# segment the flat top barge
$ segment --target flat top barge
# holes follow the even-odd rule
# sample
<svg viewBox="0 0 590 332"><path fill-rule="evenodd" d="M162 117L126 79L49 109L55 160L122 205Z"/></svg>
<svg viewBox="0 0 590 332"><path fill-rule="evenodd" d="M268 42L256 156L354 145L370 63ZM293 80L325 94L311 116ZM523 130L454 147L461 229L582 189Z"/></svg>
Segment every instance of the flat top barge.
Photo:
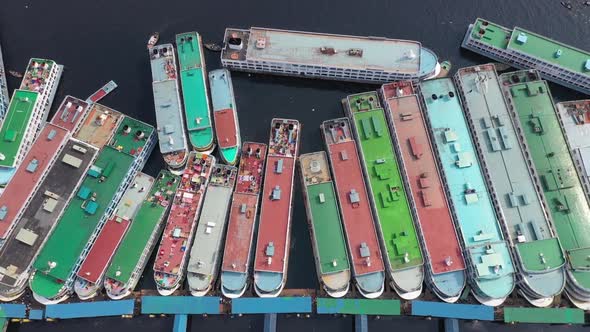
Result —
<svg viewBox="0 0 590 332"><path fill-rule="evenodd" d="M152 85L156 118L159 147L164 160L170 169L178 173L183 169L186 163L188 155L188 145L185 133L183 121L183 113L181 104L175 53L174 48L172 44L163 44L154 47L149 50L151 71L152 73Z"/></svg>
<svg viewBox="0 0 590 332"><path fill-rule="evenodd" d="M200 35L195 32L187 32L176 36L176 41L179 65L180 79L182 90L187 129L189 133L189 138L193 148L199 151L203 151L210 150L213 146L213 132L211 116L211 111L208 96L207 79L201 39Z"/></svg>
<svg viewBox="0 0 590 332"><path fill-rule="evenodd" d="M563 269L565 258L557 238L553 231L550 217L546 212L544 198L536 179L530 154L524 144L524 137L517 135L517 130L511 120L509 108L504 99L502 88L493 65L489 64L459 69L455 77L458 89L464 102L465 114L483 166L487 171L484 173L498 217L506 228L505 232L510 242L518 271L517 278L523 281L519 283L520 290L529 301L535 305L544 307L553 303L553 297L561 293L565 285L566 275Z"/></svg>
<svg viewBox="0 0 590 332"><path fill-rule="evenodd" d="M465 37L461 46L517 68L524 69L532 68L538 70L542 77L584 93L590 94L590 52L585 51L518 27L510 29L484 19L478 18L467 30Z"/></svg>
<svg viewBox="0 0 590 332"><path fill-rule="evenodd" d="M384 85L380 90L388 120L391 126L397 149L401 167L409 185L408 189L414 209L427 265L427 284L431 286L436 295L446 302L454 302L458 300L465 286L466 281L465 270L466 266L464 260L461 247L458 240L453 217L447 198L437 163L435 153L429 139L429 135L419 100L410 82L397 82Z"/></svg>
<svg viewBox="0 0 590 332"><path fill-rule="evenodd" d="M181 181L175 194L158 249L157 255L154 264L154 278L160 295L170 295L181 285L189 255L189 249L192 243L203 200L212 170L216 162L213 156L201 153L191 152L188 158L187 166L181 177Z"/></svg>
<svg viewBox="0 0 590 332"><path fill-rule="evenodd" d="M292 209L292 201L296 158L298 154L301 129L300 124L297 120L275 118L271 121L270 136L262 199L254 266L254 287L257 294L262 297L275 297L279 295L286 283L290 243L290 236Z"/></svg>
<svg viewBox="0 0 590 332"><path fill-rule="evenodd" d="M356 287L363 296L369 298L379 297L384 291L385 269L378 237L376 230L369 198L364 179L361 163L349 120L345 118L323 121L321 128L331 166L343 224L350 256L350 262Z"/></svg>
<svg viewBox="0 0 590 332"><path fill-rule="evenodd" d="M413 299L419 296L422 290L423 276L423 259L419 242L413 220L413 216L405 190L408 183L404 183L394 149L384 112L376 92L368 92L348 96L344 102L346 112L353 121L353 127L363 166L364 173L368 181L373 211L376 218L381 237L382 244L387 260L386 266L392 280L392 285L400 296L405 299Z"/></svg>
<svg viewBox="0 0 590 332"><path fill-rule="evenodd" d="M34 259L52 231L67 204L81 183L84 176L96 157L98 150L94 147L73 139L69 139L57 157L56 162L52 165L45 178L41 181L35 194L30 198L30 202L17 221L13 231L5 240L0 255L0 300L9 301L19 297L25 290Z"/></svg>
<svg viewBox="0 0 590 332"><path fill-rule="evenodd" d="M457 92L450 77L421 82L420 89L425 112L446 186L447 193L459 227L469 273L468 279L475 297L483 304L494 306L501 305L514 288L514 268L508 245L505 240L483 177L483 169L478 160L474 146Z"/></svg>
<svg viewBox="0 0 590 332"><path fill-rule="evenodd" d="M147 197L142 203L127 233L120 244L111 261L106 271L104 284L108 296L113 299L120 299L130 294L138 281L159 238L165 218L179 183L179 177L163 169L159 174Z"/></svg>
<svg viewBox="0 0 590 332"><path fill-rule="evenodd" d="M313 247L317 273L321 284L326 292L333 297L343 297L348 292L350 280L350 266L346 244L342 227L338 205L327 158L324 151L300 155L299 160L307 213Z"/></svg>
<svg viewBox="0 0 590 332"><path fill-rule="evenodd" d="M226 297L235 298L242 296L246 290L254 241L254 231L256 224L260 193L262 185L267 151L267 145L262 143L244 142L242 148L240 165L238 170L236 186L231 203L224 253L221 268L221 290Z"/></svg>
<svg viewBox="0 0 590 332"><path fill-rule="evenodd" d="M36 271L30 281L30 286L34 293L35 298L40 302L53 303L61 301L68 297L71 290L74 275L107 219L111 215L123 192L138 170L143 162L143 149L149 152L153 136L154 128L144 123L126 116L117 129L110 143L102 149L96 161L89 171L77 193L63 213L54 231L43 248L34 264Z"/></svg>
<svg viewBox="0 0 590 332"><path fill-rule="evenodd" d="M190 290L193 296L204 296L210 291L216 280L221 260L224 243L225 233L232 195L237 175L237 167L219 164L214 166L204 199L202 212L199 218L194 242L191 249L187 271L187 277Z"/></svg>
<svg viewBox="0 0 590 332"><path fill-rule="evenodd" d="M436 55L418 42L414 41L376 37L364 37L253 27L247 30L231 28L226 29L221 57L222 64L230 69L327 79L335 79L365 82L382 82L401 79L416 80L436 75L440 70Z"/></svg>
<svg viewBox="0 0 590 332"><path fill-rule="evenodd" d="M105 272L118 247L134 219L135 216L144 199L146 199L154 181L152 177L140 172L135 177L132 183L123 194L117 206L98 234L88 253L82 262L77 272L77 279L74 285L74 289L80 299L85 300L95 296L102 287Z"/></svg>
<svg viewBox="0 0 590 332"><path fill-rule="evenodd" d="M590 275L588 267L588 257L590 253L590 208L580 180L561 124L562 122L556 110L547 84L535 70L506 73L500 76L501 80L516 114L514 118L525 138L538 176L561 244L568 258L566 292L574 304L586 310L590 309Z"/></svg>
<svg viewBox="0 0 590 332"><path fill-rule="evenodd" d="M16 171L12 181L6 187L4 193L0 198L0 239L5 240L30 202L29 198L33 195L51 167L69 138L72 131L76 129L87 110L88 104L73 97L67 96L50 122L45 125L23 160L23 167L19 167Z"/></svg>
<svg viewBox="0 0 590 332"><path fill-rule="evenodd" d="M211 96L213 108L213 115L215 122L215 130L217 141L219 145L221 158L228 164L235 165L239 157L241 142L240 131L233 87L230 70L224 69L218 69L209 72L209 82L211 89Z"/></svg>

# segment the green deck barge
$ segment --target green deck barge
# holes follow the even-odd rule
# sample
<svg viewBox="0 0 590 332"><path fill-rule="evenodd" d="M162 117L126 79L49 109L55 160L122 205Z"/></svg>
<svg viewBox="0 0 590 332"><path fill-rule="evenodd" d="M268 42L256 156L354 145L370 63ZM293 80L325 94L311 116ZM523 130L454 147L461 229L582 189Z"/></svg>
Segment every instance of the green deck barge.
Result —
<svg viewBox="0 0 590 332"><path fill-rule="evenodd" d="M177 35L176 40L182 91L187 128L189 133L190 142L197 151L202 151L210 149L213 143L213 130L211 120L211 115L205 71L205 64L203 58L202 44L200 35L195 32L190 32Z"/></svg>
<svg viewBox="0 0 590 332"><path fill-rule="evenodd" d="M35 294L51 301L55 298L61 297L68 288L81 257L86 256L89 242L93 241L92 236L96 233L112 212L120 196L137 171L142 167L145 159L155 143L154 128L147 124L129 117L125 117L116 130L114 135L109 144L103 148L94 164L89 170L78 191L64 211L57 223L56 228L39 254L33 265L35 272L30 281L30 287Z"/></svg>
<svg viewBox="0 0 590 332"><path fill-rule="evenodd" d="M355 134L363 162L363 167L370 187L371 197L381 235L382 244L387 255L390 273L394 273L395 271L421 267L424 263L411 211L403 183L383 108L381 106L376 92L365 93L349 96L344 106L353 117ZM394 276L394 283L399 283Z"/></svg>
<svg viewBox="0 0 590 332"><path fill-rule="evenodd" d="M129 281L141 259L149 240L154 232L161 223L169 207L161 204L156 195L169 198L164 200L169 202L173 196L179 183L178 177L167 171L162 171L158 177L147 198L142 204L135 217L127 233L116 252L106 273L106 277L113 279L125 284Z"/></svg>
<svg viewBox="0 0 590 332"><path fill-rule="evenodd" d="M15 90L4 121L0 130L0 167L14 167L18 152L22 144L23 139L30 121L36 101L38 97L38 93L24 90Z"/></svg>
<svg viewBox="0 0 590 332"><path fill-rule="evenodd" d="M501 76L503 81L507 83L511 101L517 114L531 154L560 242L567 254L569 262L569 278L574 278L575 282L568 281L568 291L574 287L590 293L590 273L588 273L588 258L590 254L590 207L585 195L559 121L547 83L541 80L535 80L538 74L524 72L510 73ZM520 82L515 84L515 78Z"/></svg>
<svg viewBox="0 0 590 332"><path fill-rule="evenodd" d="M325 290L332 296L339 297L345 295L349 289L350 279L350 264L339 209L328 162L325 151L303 154L299 158L306 207L316 263L319 279Z"/></svg>
<svg viewBox="0 0 590 332"><path fill-rule="evenodd" d="M94 164L89 170L77 193L72 199L58 222L57 226L38 256L33 266L36 271L30 282L31 291L46 298L51 298L57 295L72 272L88 241L90 236L94 231L126 175L132 163L134 158L128 154L122 153L110 146L105 146Z"/></svg>

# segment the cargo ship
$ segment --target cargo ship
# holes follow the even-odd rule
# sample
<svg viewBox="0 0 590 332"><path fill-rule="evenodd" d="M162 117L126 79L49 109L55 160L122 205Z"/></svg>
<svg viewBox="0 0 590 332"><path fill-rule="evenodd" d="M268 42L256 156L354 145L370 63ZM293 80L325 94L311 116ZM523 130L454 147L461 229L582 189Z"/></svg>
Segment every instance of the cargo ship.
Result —
<svg viewBox="0 0 590 332"><path fill-rule="evenodd" d="M230 208L228 226L221 269L221 290L223 295L229 298L237 298L243 295L247 288L250 269L250 265L254 243L254 232L256 224L260 194L263 180L265 164L267 153L267 145L262 143L244 142L241 153L241 159L238 171L235 191L233 195Z"/></svg>
<svg viewBox="0 0 590 332"><path fill-rule="evenodd" d="M590 100L579 100L575 101L569 101L557 103L556 106L565 131L568 144L571 149L571 154L574 160L578 170L578 174L582 183L586 195L590 200L590 141L589 137L590 111Z"/></svg>
<svg viewBox="0 0 590 332"><path fill-rule="evenodd" d="M422 82L419 86L423 108L430 132L445 186L460 234L468 271L468 279L472 293L480 303L490 306L500 306L512 292L515 286L514 267L508 243L504 239L503 235L483 174L488 171L480 165L457 92L450 77Z"/></svg>
<svg viewBox="0 0 590 332"><path fill-rule="evenodd" d="M524 29L519 27L510 29L484 19L479 18L469 26L462 42L462 47L519 69L536 69L543 78L586 94L590 94L590 52L585 51Z"/></svg>
<svg viewBox="0 0 590 332"><path fill-rule="evenodd" d="M564 267L566 260L552 225L551 219L547 212L544 197L536 178L533 163L523 137L519 135L511 120L509 107L505 101L500 83L493 65L489 64L459 69L454 78L463 103L465 115L475 144L482 167L487 170L484 174L498 218L504 227L505 236L511 247L515 265L517 282L521 294L532 304L538 307L546 307L552 304L555 296L561 293L565 285L566 277Z"/></svg>
<svg viewBox="0 0 590 332"><path fill-rule="evenodd" d="M204 296L212 289L216 280L224 246L224 241L227 219L237 174L237 167L224 165L219 164L214 166L209 184L207 188L203 204L203 210L199 219L194 242L191 249L187 272L187 278L190 291L193 296Z"/></svg>
<svg viewBox="0 0 590 332"><path fill-rule="evenodd" d="M183 123L184 119L181 103L175 54L174 49L172 44L163 44L154 47L149 50L155 111L156 117L158 137L160 151L169 169L177 175L181 173L186 164L189 149Z"/></svg>
<svg viewBox="0 0 590 332"><path fill-rule="evenodd" d="M351 274L347 248L341 222L340 215L327 158L324 151L300 155L299 164L308 222L314 254L316 270L320 284L329 296L337 298L345 296L349 289Z"/></svg>
<svg viewBox="0 0 590 332"><path fill-rule="evenodd" d="M590 253L590 240L589 225L590 207L577 172L562 125L563 121L557 112L547 82L540 79L539 73L533 70L504 73L500 77L511 110L516 113L512 116L518 132L522 132L529 150L542 189L560 241L568 259L566 267L567 276L566 287L566 294L575 305L585 310L590 310L590 274L587 266Z"/></svg>
<svg viewBox="0 0 590 332"><path fill-rule="evenodd" d="M0 147L0 188L4 187L10 180L23 160L46 120L57 89L63 68L64 67L50 60L33 58L29 62L19 89L14 90L4 121L0 125L0 136L2 140Z"/></svg>
<svg viewBox="0 0 590 332"><path fill-rule="evenodd" d="M465 263L461 247L458 239L453 217L441 178L434 151L429 139L429 135L418 98L410 81L385 84L379 91L385 110L386 115L392 134L402 173L406 178L409 200L414 212L419 237L424 253L426 272L426 283L435 294L443 301L453 303L457 301L461 295L466 283Z"/></svg>
<svg viewBox="0 0 590 332"><path fill-rule="evenodd" d="M221 54L221 62L223 66L233 70L322 79L340 80L367 83L384 83L397 80L418 80L436 76L440 71L440 66L436 55L416 41L382 38L384 37L365 37L285 30L254 27L248 29L226 28Z"/></svg>
<svg viewBox="0 0 590 332"><path fill-rule="evenodd" d="M301 128L298 120L274 118L271 123L267 161L264 174L265 178L263 187L260 217L255 253L254 272L254 288L257 295L261 297L275 297L280 294L286 283L290 245L290 235L292 211L292 201L296 158L298 154Z"/></svg>
<svg viewBox="0 0 590 332"><path fill-rule="evenodd" d="M137 212L142 203L147 197L155 179L145 174L140 172L135 177L131 185L127 188L113 213L106 222L79 268L77 274L74 284L74 290L80 300L87 300L97 295L102 288L105 272L110 262L118 247L134 219Z"/></svg>
<svg viewBox="0 0 590 332"><path fill-rule="evenodd" d="M201 153L191 152L188 158L187 166L182 175L180 183L173 199L171 208L158 249L153 269L158 292L162 295L170 295L181 286L189 256L188 250L191 246L207 185L216 161L213 156Z"/></svg>
<svg viewBox="0 0 590 332"><path fill-rule="evenodd" d="M198 151L209 151L213 149L214 145L214 137L208 93L206 77L206 70L201 38L199 34L195 32L189 32L176 35L176 41L180 71L180 78L186 121L190 142L194 149Z"/></svg>
<svg viewBox="0 0 590 332"><path fill-rule="evenodd" d="M423 257L414 223L414 219L406 192L408 184L402 177L384 111L379 101L377 93L373 91L348 96L343 102L345 110L352 123L353 131L362 162L363 170L369 190L369 196L375 220L380 237L385 266L391 279L391 285L401 298L408 300L415 299L421 294L424 276L423 265Z"/></svg>
<svg viewBox="0 0 590 332"><path fill-rule="evenodd" d="M71 138L69 133L75 130L87 109L87 105L82 100L67 96L49 124L44 128L50 128L48 132L42 131L39 137L40 142L34 144L24 161L25 165L29 165L35 158L39 161L32 174L22 166L15 175L15 180L7 186L5 195L0 197L1 205L7 208L2 220L3 229L2 246L0 252L0 301L11 301L19 297L25 290L32 263L66 205L81 182L81 180L97 154L96 148ZM61 142L59 149L51 149L56 142ZM44 150L51 151L52 155L46 155ZM50 131L55 129L55 137ZM48 140L50 133L53 138ZM78 110L81 105L84 109Z"/></svg>
<svg viewBox="0 0 590 332"><path fill-rule="evenodd" d="M107 220L111 216L123 193L145 162L155 144L155 129L149 125L129 117L124 117L108 144L103 147L96 160L90 168L76 194L69 203L33 264L34 271L28 283L34 297L40 304L49 304L58 303L68 298L73 289L76 274L80 266Z"/></svg>
<svg viewBox="0 0 590 332"><path fill-rule="evenodd" d="M230 72L226 69L218 69L209 72L209 82L211 90L211 94L216 137L219 147L220 156L223 161L230 165L236 165L239 157L240 148L241 144L240 131L232 81Z"/></svg>
<svg viewBox="0 0 590 332"><path fill-rule="evenodd" d="M384 264L373 215L356 144L353 138L350 123L346 117L323 122L320 128L326 145L327 154L329 158L346 239L349 251L353 278L356 287L362 296L368 298L377 298L384 292L385 271Z"/></svg>
<svg viewBox="0 0 590 332"><path fill-rule="evenodd" d="M67 95L50 122L45 125L24 158L22 166L17 169L11 182L5 188L4 195L0 196L0 248L13 230L22 214L30 203L29 199L33 196L56 160L68 140L81 122L88 108L88 104L83 101Z"/></svg>
<svg viewBox="0 0 590 332"><path fill-rule="evenodd" d="M3 60L1 46L0 49L0 124L2 121L7 111L9 102L9 97L7 85L6 75L5 68Z"/></svg>
<svg viewBox="0 0 590 332"><path fill-rule="evenodd" d="M132 293L140 278L152 252L156 245L162 230L163 223L179 183L179 177L163 169L159 174L147 197L141 204L133 222L114 255L109 266L106 271L104 285L107 295L112 299L118 300L124 298Z"/></svg>

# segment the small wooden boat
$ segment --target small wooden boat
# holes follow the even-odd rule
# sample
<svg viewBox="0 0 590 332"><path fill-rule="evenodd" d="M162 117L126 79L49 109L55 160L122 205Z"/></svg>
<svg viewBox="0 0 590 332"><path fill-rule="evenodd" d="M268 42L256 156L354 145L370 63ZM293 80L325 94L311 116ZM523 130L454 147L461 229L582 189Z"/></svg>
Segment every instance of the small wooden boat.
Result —
<svg viewBox="0 0 590 332"><path fill-rule="evenodd" d="M159 39L159 34L160 33L156 32L155 33L151 35L149 39L147 44L147 48L150 49L154 47L157 43Z"/></svg>

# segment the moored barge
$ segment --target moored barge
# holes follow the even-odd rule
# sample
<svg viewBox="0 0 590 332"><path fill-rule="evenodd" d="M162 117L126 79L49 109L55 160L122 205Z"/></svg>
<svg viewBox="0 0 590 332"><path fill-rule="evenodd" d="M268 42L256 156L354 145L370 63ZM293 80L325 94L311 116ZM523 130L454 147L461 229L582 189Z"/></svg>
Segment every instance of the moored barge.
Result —
<svg viewBox="0 0 590 332"><path fill-rule="evenodd" d="M353 130L360 153L364 174L368 180L369 196L381 242L381 246L385 256L385 265L391 281L391 285L401 298L409 300L417 298L421 294L424 276L423 265L423 257L414 223L413 216L406 192L408 185L402 177L385 115L376 92L368 92L348 96L343 102L345 111L353 123Z"/></svg>
<svg viewBox="0 0 590 332"><path fill-rule="evenodd" d="M514 268L508 245L505 240L490 197L483 174L484 170L478 161L476 153L456 90L450 77L422 82L419 86L425 114L443 177L445 186L463 243L464 255L468 269L468 280L473 295L483 304L491 306L501 305L513 290L515 285Z"/></svg>
<svg viewBox="0 0 590 332"><path fill-rule="evenodd" d="M275 297L280 294L286 284L290 244L290 236L295 163L298 153L301 129L300 124L297 120L275 118L271 121L270 136L267 161L264 174L265 178L262 196L260 219L255 252L254 273L254 288L257 295L261 297Z"/></svg>
<svg viewBox="0 0 590 332"><path fill-rule="evenodd" d="M326 145L327 154L330 160L331 169L334 176L334 183L340 208L343 225L350 256L350 263L355 284L361 295L367 298L377 298L384 292L385 268L367 189L366 187L358 151L354 140L349 120L345 118L323 121L320 129Z"/></svg>
<svg viewBox="0 0 590 332"><path fill-rule="evenodd" d="M104 285L107 295L112 299L121 299L131 294L138 282L153 250L157 243L162 230L162 226L179 183L179 177L166 170L161 170L153 186L147 197L141 204L133 222L118 248L105 274Z"/></svg>
<svg viewBox="0 0 590 332"><path fill-rule="evenodd" d="M122 197L114 212L105 223L77 272L77 276L74 285L74 290L81 300L87 300L95 296L102 289L104 277L107 268L118 247L134 219L136 213L144 199L146 199L154 181L152 177L140 172L135 177L131 185L127 188Z"/></svg>
<svg viewBox="0 0 590 332"><path fill-rule="evenodd" d="M199 219L194 242L191 249L187 272L188 285L192 295L197 296L204 296L212 289L216 280L222 256L222 251L224 247L224 241L225 233L232 195L236 181L237 171L237 167L218 164L213 168L211 178L207 188L203 205L203 211Z"/></svg>
<svg viewBox="0 0 590 332"><path fill-rule="evenodd" d="M504 99L502 88L493 65L489 64L459 69L454 78L463 101L465 115L472 134L482 167L486 170L484 174L498 218L504 227L505 235L510 244L517 272L516 276L521 294L533 305L543 307L551 305L555 296L561 293L565 285L566 277L564 267L566 261L557 237L554 232L550 217L546 211L546 204L535 175L535 170L523 137L517 134L517 129L511 120L509 107Z"/></svg>
<svg viewBox="0 0 590 332"><path fill-rule="evenodd" d="M385 84L380 90L386 114L392 133L400 162L400 166L408 184L408 191L415 215L425 259L426 275L426 283L439 298L446 302L457 302L466 284L466 268L461 247L458 240L453 217L441 178L434 151L429 139L428 131L418 97L415 93L412 83L407 81Z"/></svg>
<svg viewBox="0 0 590 332"><path fill-rule="evenodd" d="M242 146L240 165L238 170L236 186L230 208L228 226L221 269L221 290L224 296L231 298L237 298L243 295L247 288L254 241L254 232L256 225L260 194L262 188L267 150L267 144L251 142L244 142Z"/></svg>
<svg viewBox="0 0 590 332"><path fill-rule="evenodd" d="M566 285L566 293L574 305L586 310L590 309L590 275L587 262L590 255L590 207L577 172L562 126L563 122L555 108L547 82L540 79L539 73L533 70L504 73L500 77L508 101L515 113L512 118L516 126L523 134L530 152L533 163L561 244L568 260L566 267L567 278Z"/></svg>
<svg viewBox="0 0 590 332"><path fill-rule="evenodd" d="M325 152L314 152L299 156L299 163L308 222L314 254L317 275L321 285L328 295L338 298L345 296L349 289L351 274L347 248L340 218L340 214L332 181L332 177Z"/></svg>
<svg viewBox="0 0 590 332"><path fill-rule="evenodd" d="M216 160L213 156L196 152L190 152L188 159L187 166L182 175L180 182L173 199L171 208L157 252L154 264L154 279L159 293L166 296L171 294L181 286L189 256L189 249L192 243L205 192Z"/></svg>
<svg viewBox="0 0 590 332"><path fill-rule="evenodd" d="M211 89L211 94L213 110L213 115L215 122L215 131L221 157L226 164L235 165L238 161L241 143L240 131L232 81L230 72L226 69L218 69L209 72L209 82Z"/></svg>

